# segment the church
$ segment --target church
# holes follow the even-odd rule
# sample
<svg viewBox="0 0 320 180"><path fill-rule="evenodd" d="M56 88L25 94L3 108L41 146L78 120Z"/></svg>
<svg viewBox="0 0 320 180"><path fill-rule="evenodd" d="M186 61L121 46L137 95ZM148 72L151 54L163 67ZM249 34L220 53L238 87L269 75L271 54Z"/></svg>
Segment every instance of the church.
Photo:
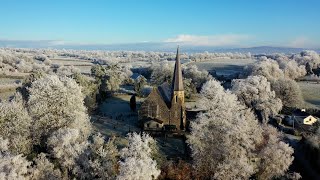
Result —
<svg viewBox="0 0 320 180"><path fill-rule="evenodd" d="M144 130L180 130L184 131L186 128L186 122L185 101L183 83L182 70L179 55L179 48L178 46L175 62L174 73L172 82L171 86L166 82L159 86L153 88L151 92L141 105L141 106L138 112L139 117L139 121L142 122Z"/></svg>

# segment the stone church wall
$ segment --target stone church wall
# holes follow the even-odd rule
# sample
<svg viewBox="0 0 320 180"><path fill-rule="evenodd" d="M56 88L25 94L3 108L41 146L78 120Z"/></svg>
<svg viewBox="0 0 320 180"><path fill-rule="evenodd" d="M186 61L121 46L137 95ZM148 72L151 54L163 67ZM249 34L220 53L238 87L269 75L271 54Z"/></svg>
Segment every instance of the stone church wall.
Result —
<svg viewBox="0 0 320 180"><path fill-rule="evenodd" d="M157 89L153 89L152 91L142 104L139 111L139 119L142 120L143 118L150 117L156 118L165 122L162 123L166 124L169 123L169 119L170 115L169 110L166 104L161 97L161 96Z"/></svg>

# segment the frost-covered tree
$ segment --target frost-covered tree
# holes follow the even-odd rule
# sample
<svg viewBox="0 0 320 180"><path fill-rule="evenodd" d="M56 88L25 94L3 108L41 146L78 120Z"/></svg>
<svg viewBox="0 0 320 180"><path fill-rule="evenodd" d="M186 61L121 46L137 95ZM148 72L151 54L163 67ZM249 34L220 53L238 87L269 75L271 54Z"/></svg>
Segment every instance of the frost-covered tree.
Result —
<svg viewBox="0 0 320 180"><path fill-rule="evenodd" d="M101 82L100 90L106 92L114 92L118 90L119 90L121 83L123 82L122 79L120 79L117 72L109 72L108 75L104 76L103 80Z"/></svg>
<svg viewBox="0 0 320 180"><path fill-rule="evenodd" d="M147 83L147 80L143 75L139 75L135 80L135 89L136 93L140 96L142 96L142 91L144 87Z"/></svg>
<svg viewBox="0 0 320 180"><path fill-rule="evenodd" d="M318 150L320 154L320 126L318 129L314 134L307 138L307 142L313 147L316 149L318 149Z"/></svg>
<svg viewBox="0 0 320 180"><path fill-rule="evenodd" d="M13 99L9 102L0 102L0 136L9 140L9 147L10 151L18 154L22 153L27 154L31 151L32 146L30 130L32 120L23 104L22 96L17 93Z"/></svg>
<svg viewBox="0 0 320 180"><path fill-rule="evenodd" d="M80 133L78 129L62 128L56 131L48 138L48 142L47 142L49 150L53 157L57 159L62 168L64 174L69 174L74 173L73 171L76 166L76 160L79 156L81 154L84 152L88 145L88 141L83 141Z"/></svg>
<svg viewBox="0 0 320 180"><path fill-rule="evenodd" d="M45 63L43 64L50 66L52 63L52 61L48 58L42 62Z"/></svg>
<svg viewBox="0 0 320 180"><path fill-rule="evenodd" d="M91 74L95 77L102 78L105 74L106 72L104 71L106 71L104 67L100 65L95 65L91 67Z"/></svg>
<svg viewBox="0 0 320 180"><path fill-rule="evenodd" d="M295 59L290 58L290 57L283 54L272 54L274 55L269 55L268 58L274 60L278 62L279 66L279 68L283 71L284 75L285 78L294 79L296 79L302 77L306 75L306 69L305 65L299 65Z"/></svg>
<svg viewBox="0 0 320 180"><path fill-rule="evenodd" d="M0 49L0 69L3 73L7 73L9 74L15 72L29 73L34 71L38 69L38 68L43 69L48 69L48 66L42 62L36 62L33 58L32 53L34 53L35 52L29 53L24 51L20 51L15 49L10 49L6 48L4 49Z"/></svg>
<svg viewBox="0 0 320 180"><path fill-rule="evenodd" d="M238 96L239 100L245 104L248 108L253 108L262 123L267 123L270 117L277 114L282 108L282 103L280 99L276 97L275 92L271 90L270 82L268 82L266 78L262 76L250 76L246 79L241 79L233 80L232 85L232 91Z"/></svg>
<svg viewBox="0 0 320 180"><path fill-rule="evenodd" d="M258 154L260 164L258 172L256 175L259 179L271 179L275 177L279 177L285 175L284 172L286 172L288 169L294 158L292 157L293 151L293 149L289 147L286 143L282 142L280 138L283 136L273 127L264 125L263 128L263 135L264 139L261 143L265 146Z"/></svg>
<svg viewBox="0 0 320 180"><path fill-rule="evenodd" d="M259 124L254 115L249 109L238 100L237 96L228 91L224 90L220 83L214 80L210 80L203 86L199 103L202 109L207 110L200 114L195 122L191 122L191 133L187 141L191 148L194 167L200 177L215 179L248 179L254 176L259 179L263 179L267 173L268 177L277 177L283 175L287 170L293 159L292 157L293 149L281 141L281 136L267 128L263 128L268 125ZM270 149L274 149L275 155L270 154ZM272 158L273 161L267 161L266 158Z"/></svg>
<svg viewBox="0 0 320 180"><path fill-rule="evenodd" d="M36 71L38 72L31 73L27 76L24 79L22 85L22 87L18 88L17 91L20 92L24 100L27 101L29 97L29 93L28 88L30 88L32 83L37 80L45 77L46 75L46 73L42 71Z"/></svg>
<svg viewBox="0 0 320 180"><path fill-rule="evenodd" d="M63 179L62 175L59 169L57 168L55 168L54 164L49 161L46 154L42 153L40 153L34 161L34 165L32 172L32 179L37 180L45 180L43 179L52 180L58 180Z"/></svg>
<svg viewBox="0 0 320 180"><path fill-rule="evenodd" d="M32 69L33 67L32 72L32 73L42 71L48 73L50 72L50 66L43 63L39 64L40 63L35 63L34 65L33 63Z"/></svg>
<svg viewBox="0 0 320 180"><path fill-rule="evenodd" d="M98 91L99 86L97 82L93 79L80 73L76 73L71 76L81 87L81 91L85 97L84 99L84 103L88 110L88 112L92 112L96 109L97 105L97 100L96 98Z"/></svg>
<svg viewBox="0 0 320 180"><path fill-rule="evenodd" d="M284 106L289 107L299 107L303 106L304 102L301 90L299 86L294 80L281 78L277 80L271 81L271 87L274 92L275 90L276 96L276 97L280 98Z"/></svg>
<svg viewBox="0 0 320 180"><path fill-rule="evenodd" d="M160 180L174 179L175 180L191 180L196 179L193 174L194 172L191 163L186 162L182 160L179 160L177 163L172 161L167 161L163 166L161 169L161 173L159 177L157 178Z"/></svg>
<svg viewBox="0 0 320 180"><path fill-rule="evenodd" d="M114 143L114 137L105 142L104 137L100 134L96 134L92 136L93 141L89 143L88 148L77 158L77 162L76 173L78 177L85 179L114 179L119 171L117 169L118 165L118 157L119 153Z"/></svg>
<svg viewBox="0 0 320 180"><path fill-rule="evenodd" d="M211 78L212 78L207 71L203 70L202 71L198 70L197 66L195 65L190 65L192 66L187 66L187 67L183 69L183 73L185 78L191 79L193 84L194 84L196 88L200 90L203 84Z"/></svg>
<svg viewBox="0 0 320 180"><path fill-rule="evenodd" d="M130 67L126 66L121 66L118 64L109 64L105 66L98 65L100 66L95 66L91 69L92 73L96 77L98 81L100 81L101 86L100 87L100 92L111 93L116 91L119 90L120 86L126 82L128 82L132 74Z"/></svg>
<svg viewBox="0 0 320 180"><path fill-rule="evenodd" d="M35 59L40 61L44 61L48 59L50 59L44 54L37 54L39 55L35 55L34 58Z"/></svg>
<svg viewBox="0 0 320 180"><path fill-rule="evenodd" d="M19 60L17 64L16 62L16 67L19 72L31 72L33 68L33 67L32 65L27 63L23 60Z"/></svg>
<svg viewBox="0 0 320 180"><path fill-rule="evenodd" d="M255 121L254 116L251 112L247 111L243 105L237 101L237 97L230 92L224 90L220 83L214 80L211 80L204 84L201 93L202 96L198 104L208 112L200 114L196 121L191 123L191 134L188 138L188 142L191 148L194 166L200 176L218 179L245 179L255 173L255 164L251 160L255 157L252 152L254 149L253 145L262 140L261 129Z"/></svg>
<svg viewBox="0 0 320 180"><path fill-rule="evenodd" d="M303 51L299 54L294 54L292 58L296 61L299 63L297 64L306 65L308 62L309 64L312 68L313 69L317 69L320 64L320 57L318 53L314 51L306 50L307 51Z"/></svg>
<svg viewBox="0 0 320 180"><path fill-rule="evenodd" d="M65 177L75 177L78 179L114 179L117 173L118 150L114 144L114 139L111 139L106 143L102 135L98 134L92 136L92 141L83 140L78 129L61 128L50 136L47 142L50 154L55 160L54 162L58 164L63 173L61 174ZM56 175L59 175L58 172L55 172Z"/></svg>
<svg viewBox="0 0 320 180"><path fill-rule="evenodd" d="M27 103L28 111L33 119L32 130L34 140L40 143L39 140L45 140L53 132L61 128L67 128L78 129L83 139L86 139L89 134L91 130L91 125L87 114L86 109L83 104L83 94L81 93L81 89L74 80L64 77L58 77L54 75L50 75L41 79L34 81L29 89L29 99Z"/></svg>
<svg viewBox="0 0 320 180"><path fill-rule="evenodd" d="M17 155L13 155L9 152L9 148L8 145L9 141L5 139L3 139L0 135L0 179L6 180L10 180L12 179L17 180L21 180L30 179L30 174L32 171L31 167L30 169L31 163L21 154Z"/></svg>
<svg viewBox="0 0 320 180"><path fill-rule="evenodd" d="M266 77L269 81L281 78L297 79L306 75L306 69L304 65L299 65L295 60L291 59L288 57L280 54L276 54L276 55L266 57L266 56L259 58L257 62L252 65L248 70L250 75L261 75Z"/></svg>
<svg viewBox="0 0 320 180"><path fill-rule="evenodd" d="M271 84L272 90L276 92L276 97L281 99L283 101L283 105L289 107L300 107L303 103L300 89L297 84L294 80L302 77L307 74L305 65L302 63L298 63L296 55L291 57L281 54L274 54L267 57L265 56L260 58L257 63L256 63L249 68L249 74L253 75L257 75L266 77Z"/></svg>
<svg viewBox="0 0 320 180"><path fill-rule="evenodd" d="M144 134L131 133L133 134L128 134L127 138L129 143L127 148L122 149L120 153L123 160L120 163L120 172L117 179L122 180L122 179L131 180L139 179L140 180L147 180L156 179L160 175L160 171L157 167L157 162L151 158L153 148L151 147L155 145L155 140L147 134L143 133Z"/></svg>
<svg viewBox="0 0 320 180"><path fill-rule="evenodd" d="M292 80L297 79L306 75L307 74L306 69L304 65L300 65L300 67L297 62L292 60L288 60L290 61L286 61L282 62L283 63L283 70L285 78L294 79ZM281 62L280 63L279 61L280 67L282 66Z"/></svg>
<svg viewBox="0 0 320 180"><path fill-rule="evenodd" d="M191 98L193 94L197 93L197 90L195 86L192 82L192 79L184 78L183 80L183 84L185 96L187 98Z"/></svg>
<svg viewBox="0 0 320 180"><path fill-rule="evenodd" d="M174 65L175 64L168 62L170 61L164 61L160 63L155 63L151 65L152 72L151 77L151 82L155 85L159 85L165 82L171 83L173 77Z"/></svg>
<svg viewBox="0 0 320 180"><path fill-rule="evenodd" d="M207 52L201 53L196 53L189 55L189 58L194 61L214 61L216 59L250 59L251 57L251 53L245 53L247 54L235 52L236 53L227 52L229 53L221 53L213 52L215 53L210 53L206 51Z"/></svg>
<svg viewBox="0 0 320 180"><path fill-rule="evenodd" d="M56 74L59 76L68 76L68 77L76 73L80 73L80 69L77 68L73 66L61 66L57 69L56 70Z"/></svg>
<svg viewBox="0 0 320 180"><path fill-rule="evenodd" d="M251 67L249 67L249 74L254 76L258 76L258 75L266 77L269 80L277 79L285 77L284 76L283 71L281 70L277 61L271 59L267 59L265 56L264 58L260 60Z"/></svg>

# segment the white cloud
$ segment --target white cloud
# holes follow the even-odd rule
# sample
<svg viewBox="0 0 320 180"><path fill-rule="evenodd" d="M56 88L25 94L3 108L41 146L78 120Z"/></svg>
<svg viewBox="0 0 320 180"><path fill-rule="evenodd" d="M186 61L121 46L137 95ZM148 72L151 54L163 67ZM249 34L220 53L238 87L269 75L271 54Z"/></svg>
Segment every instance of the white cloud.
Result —
<svg viewBox="0 0 320 180"><path fill-rule="evenodd" d="M242 43L247 40L251 39L251 36L247 35L235 34L212 35L206 36L190 35L186 34L182 34L174 38L170 38L164 41L165 42L174 43L178 43L190 45L203 46L220 46L243 45Z"/></svg>
<svg viewBox="0 0 320 180"><path fill-rule="evenodd" d="M301 36L302 37L298 37L291 41L291 43L290 41L288 45L291 47L300 48L311 48L318 47L320 46L316 46L318 45L307 37Z"/></svg>
<svg viewBox="0 0 320 180"><path fill-rule="evenodd" d="M55 46L56 45L63 45L67 44L67 42L59 40L55 40L53 41L49 41L48 44L51 45Z"/></svg>

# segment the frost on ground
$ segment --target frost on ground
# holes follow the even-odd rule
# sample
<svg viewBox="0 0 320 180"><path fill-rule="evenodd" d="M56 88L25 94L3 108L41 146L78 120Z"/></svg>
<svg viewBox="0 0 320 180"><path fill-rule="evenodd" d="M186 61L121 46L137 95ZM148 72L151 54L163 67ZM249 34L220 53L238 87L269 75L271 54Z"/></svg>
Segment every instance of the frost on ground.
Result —
<svg viewBox="0 0 320 180"><path fill-rule="evenodd" d="M251 64L255 62L255 60L253 59L213 59L215 60L200 62L193 62L189 64L195 64L199 69L200 70L204 70L211 71L215 70L218 75L228 75L240 72L243 72L243 68L246 66Z"/></svg>
<svg viewBox="0 0 320 180"><path fill-rule="evenodd" d="M302 81L298 83L302 92L303 96L305 100L309 105L313 107L318 107L316 108L320 109L320 84L318 83L312 82L308 82Z"/></svg>

